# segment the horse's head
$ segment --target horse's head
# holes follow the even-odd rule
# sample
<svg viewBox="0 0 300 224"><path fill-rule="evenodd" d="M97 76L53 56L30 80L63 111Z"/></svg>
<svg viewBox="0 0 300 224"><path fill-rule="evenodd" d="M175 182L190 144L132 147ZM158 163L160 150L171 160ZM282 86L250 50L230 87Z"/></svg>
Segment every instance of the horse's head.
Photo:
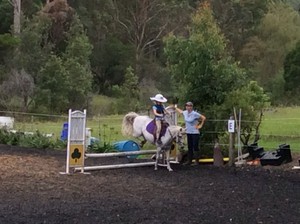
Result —
<svg viewBox="0 0 300 224"><path fill-rule="evenodd" d="M182 150L184 147L184 136L186 133L186 129L181 127L177 135L177 143Z"/></svg>
<svg viewBox="0 0 300 224"><path fill-rule="evenodd" d="M179 126L170 126L170 130L172 135L174 139L181 149L185 148L184 147L184 136L186 133L186 129Z"/></svg>

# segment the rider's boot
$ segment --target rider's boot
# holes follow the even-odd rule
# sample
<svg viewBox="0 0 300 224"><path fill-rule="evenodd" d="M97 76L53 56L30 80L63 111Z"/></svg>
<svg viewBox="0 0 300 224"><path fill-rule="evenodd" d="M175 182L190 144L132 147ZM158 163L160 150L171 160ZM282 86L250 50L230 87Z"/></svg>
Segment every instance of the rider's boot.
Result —
<svg viewBox="0 0 300 224"><path fill-rule="evenodd" d="M157 144L161 145L162 143L161 139L159 137L157 140Z"/></svg>

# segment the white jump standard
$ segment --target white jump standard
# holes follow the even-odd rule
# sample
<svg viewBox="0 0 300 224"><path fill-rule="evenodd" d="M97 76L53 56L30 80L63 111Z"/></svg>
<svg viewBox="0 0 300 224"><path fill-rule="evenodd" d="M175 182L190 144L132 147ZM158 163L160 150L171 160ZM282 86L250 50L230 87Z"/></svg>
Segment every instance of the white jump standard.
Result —
<svg viewBox="0 0 300 224"><path fill-rule="evenodd" d="M82 112L77 110L72 112L71 108L69 111L68 126L68 132L67 149L66 168L66 172L59 172L62 174L70 174L70 167L80 167L82 173L84 173L84 168L83 170L84 164L85 142L86 132L85 134L86 126L86 109Z"/></svg>

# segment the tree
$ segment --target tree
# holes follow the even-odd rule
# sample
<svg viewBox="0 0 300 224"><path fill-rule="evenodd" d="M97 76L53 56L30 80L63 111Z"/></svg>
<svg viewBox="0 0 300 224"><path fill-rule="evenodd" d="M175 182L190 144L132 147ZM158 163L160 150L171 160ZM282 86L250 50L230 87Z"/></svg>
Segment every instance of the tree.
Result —
<svg viewBox="0 0 300 224"><path fill-rule="evenodd" d="M241 140L244 145L249 145L249 141L253 139L253 142L257 142L260 138L259 128L262 121L263 109L270 105L269 104L270 100L268 96L264 92L263 88L258 85L256 81L250 81L248 84L238 89L234 90L228 93L222 106L219 111L223 116L225 116L232 113L233 108L236 108L237 110L241 109L242 115L241 136Z"/></svg>
<svg viewBox="0 0 300 224"><path fill-rule="evenodd" d="M293 49L300 38L300 15L290 6L281 2L271 2L268 6L268 11L263 18L258 28L256 36L251 37L248 42L244 47L242 51L242 60L248 65L254 79L269 92L273 94L278 92L278 83L285 84L279 80L283 80L282 73L284 60L287 54ZM283 94L275 94L279 96Z"/></svg>
<svg viewBox="0 0 300 224"><path fill-rule="evenodd" d="M299 41L295 48L289 53L287 55L284 62L284 71L283 76L285 81L285 85L284 86L290 100L292 99L292 101L299 103L300 97L299 98L300 89L299 85L300 81L300 43Z"/></svg>
<svg viewBox="0 0 300 224"><path fill-rule="evenodd" d="M188 37L177 37L173 35L169 36L165 42L165 51L167 58L168 65L178 87L179 91L177 95L181 100L194 102L195 108L199 109L205 113L207 118L213 120L206 124L206 128L215 134L208 136L204 136L205 141L212 142L219 137L218 134L224 132L224 124L216 121L224 118L229 118L233 108L228 108L228 96L238 91L238 99L243 102L247 102L244 108L251 110L251 104L255 98L256 101L262 95L260 87L251 83L246 87L248 83L247 75L243 69L239 67L239 63L234 61L230 55L226 50L226 41L215 21L209 4L205 3L193 15ZM264 106L263 102L254 109L253 115ZM251 118L249 112L249 116L246 114L243 118ZM247 95L243 93L247 89ZM236 101L231 101L237 103Z"/></svg>
<svg viewBox="0 0 300 224"><path fill-rule="evenodd" d="M126 68L130 65L134 68L135 72L139 78L139 82L149 81L159 87L160 82L165 83L165 80L170 80L164 67L165 58L162 53L162 37L171 30L177 33L185 33L185 25L189 19L189 13L192 9L189 6L188 1L172 0L156 0L152 1L146 0L139 1L131 0L118 1L112 0L93 0L89 1L73 0L69 0L68 3L75 8L86 30L90 40L93 45L93 51L91 57L91 67L94 77L93 90L98 93L111 96L113 93L112 86L121 86L124 81L124 76Z"/></svg>
<svg viewBox="0 0 300 224"><path fill-rule="evenodd" d="M126 70L125 77L125 81L123 85L121 87L121 93L122 95L120 99L119 106L119 112L123 113L129 110L137 111L139 108L139 97L140 93L139 86L138 78L133 69L130 65Z"/></svg>
<svg viewBox="0 0 300 224"><path fill-rule="evenodd" d="M64 62L63 63L68 75L68 82L69 86L64 87L68 89L68 93L69 107L73 107L80 109L84 109L88 102L88 98L90 93L92 89L92 74L90 69L90 65L89 58L91 54L92 50L92 46L89 41L84 31L83 26L77 16L74 16L69 32L67 34L67 46L65 51L62 57Z"/></svg>
<svg viewBox="0 0 300 224"><path fill-rule="evenodd" d="M68 98L69 84L68 73L64 67L62 59L52 54L46 63L43 67L42 67L37 80L37 88L34 100L35 100L35 109L40 111L40 108L46 108L48 112L55 113L66 111L68 110L69 101Z"/></svg>
<svg viewBox="0 0 300 224"><path fill-rule="evenodd" d="M87 33L86 33L93 46L92 54L90 58L91 68L93 75L93 91L97 93L108 95L112 95L112 86L121 85L124 81L124 72L129 64L134 64L134 51L132 45L123 40L123 36L117 27L116 22L113 17L113 6L111 0L94 0L90 1L72 0L68 2L76 11Z"/></svg>
<svg viewBox="0 0 300 224"><path fill-rule="evenodd" d="M15 70L12 70L10 75L9 76L8 80L5 81L1 84L0 89L1 93L1 97L0 101L3 108L7 110L13 110L18 108L12 108L15 106L20 106L23 112L27 112L29 106L31 102L34 91L34 82L32 77L23 70L19 71ZM16 105L14 101L17 101L22 102L21 105ZM21 100L15 100L16 97Z"/></svg>
<svg viewBox="0 0 300 224"><path fill-rule="evenodd" d="M268 0L245 0L241 1L223 0L212 0L212 6L216 20L217 20L220 27L225 36L229 40L228 47L232 50L232 54L236 60L240 60L240 51L251 36L255 35L255 31L261 20L267 11L267 4Z"/></svg>
<svg viewBox="0 0 300 224"><path fill-rule="evenodd" d="M169 66L179 89L181 90L179 94L184 96L184 100L193 100L195 104L201 105L202 108L209 109L206 107L215 104L219 105L222 104L227 93L239 85L243 79L244 73L232 59L225 50L225 40L213 17L209 4L203 4L192 17L192 24L190 28L190 33L189 38L170 36L166 39L165 52L167 56Z"/></svg>
<svg viewBox="0 0 300 224"><path fill-rule="evenodd" d="M87 106L88 98L91 91L92 76L90 67L89 58L91 54L92 48L87 36L79 19L74 12L63 0L57 0L49 3L50 5L44 7L43 10L31 19L26 20L20 36L21 42L19 49L11 63L18 66L19 69L24 69L27 73L32 75L34 82L36 88L32 97L34 102L33 109L45 112L59 112L66 111L69 107L81 109ZM58 31L62 31L63 35L59 35Z"/></svg>
<svg viewBox="0 0 300 224"><path fill-rule="evenodd" d="M169 32L174 31L181 27L186 21L188 8L188 4L184 2L175 0L171 1L165 0L146 0L134 1L136 0L119 1L113 0L114 14L114 19L122 29L124 29L125 33L121 33L126 37L126 40L134 46L135 65L134 68L138 77L143 78L142 69L141 65L144 58L150 57L156 54L163 36Z"/></svg>
<svg viewBox="0 0 300 224"><path fill-rule="evenodd" d="M5 64L7 59L8 59L10 54L20 43L20 39L17 37L10 35L12 34L7 33L5 34L0 34L0 64Z"/></svg>
<svg viewBox="0 0 300 224"><path fill-rule="evenodd" d="M38 74L42 66L46 63L48 59L51 54L53 48L53 44L48 41L49 30L51 26L51 20L44 16L40 16L36 15L31 19L27 19L24 21L22 31L20 35L20 45L17 52L13 56L11 63L15 67L17 66L18 69L23 69L30 74L31 74L36 83Z"/></svg>
<svg viewBox="0 0 300 224"><path fill-rule="evenodd" d="M65 39L60 41L67 43L63 51L56 55L51 54L45 65L42 66L40 71L37 76L37 86L40 88L36 96L37 105L46 105L52 112L57 111L57 112L64 111L71 107L74 108L82 109L87 106L89 93L91 92L92 76L90 68L89 58L92 50L92 47L83 29L83 27L78 17L74 14L69 29L65 34Z"/></svg>
<svg viewBox="0 0 300 224"><path fill-rule="evenodd" d="M14 35L19 35L21 30L21 0L11 0L12 5L13 3L14 11Z"/></svg>
<svg viewBox="0 0 300 224"><path fill-rule="evenodd" d="M13 6L10 1L6 0L1 0L0 3L0 22L1 20L0 27L0 34L8 33L10 32L10 28L13 23Z"/></svg>

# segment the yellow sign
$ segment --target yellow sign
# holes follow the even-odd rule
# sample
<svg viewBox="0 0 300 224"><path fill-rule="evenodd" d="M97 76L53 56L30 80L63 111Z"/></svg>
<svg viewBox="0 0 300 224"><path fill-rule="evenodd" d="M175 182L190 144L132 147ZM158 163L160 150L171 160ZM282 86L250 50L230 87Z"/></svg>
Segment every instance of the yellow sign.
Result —
<svg viewBox="0 0 300 224"><path fill-rule="evenodd" d="M84 149L83 145L70 145L69 163L70 166L83 166L84 164Z"/></svg>

